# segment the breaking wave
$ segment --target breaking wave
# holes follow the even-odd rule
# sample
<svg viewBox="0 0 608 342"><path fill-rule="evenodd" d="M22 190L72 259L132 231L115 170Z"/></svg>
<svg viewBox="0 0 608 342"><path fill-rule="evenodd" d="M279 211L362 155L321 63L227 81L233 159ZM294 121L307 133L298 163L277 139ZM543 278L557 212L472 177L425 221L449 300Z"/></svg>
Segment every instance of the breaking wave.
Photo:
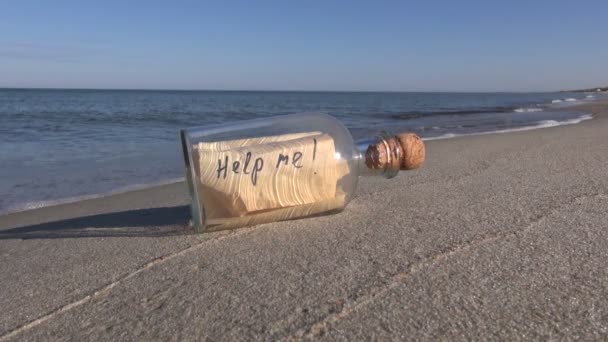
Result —
<svg viewBox="0 0 608 342"><path fill-rule="evenodd" d="M512 128L499 130L479 132L467 133L447 133L440 136L434 137L423 138L423 140L439 140L465 136L485 135L492 134L496 134L514 132L525 131L558 126L566 125L577 124L583 121L593 119L592 115L586 114L577 118L560 121L554 120L545 120L539 121L536 125Z"/></svg>
<svg viewBox="0 0 608 342"><path fill-rule="evenodd" d="M518 108L514 110L514 112L521 113L538 112L544 111L542 110L544 109L537 107L533 107L529 108Z"/></svg>

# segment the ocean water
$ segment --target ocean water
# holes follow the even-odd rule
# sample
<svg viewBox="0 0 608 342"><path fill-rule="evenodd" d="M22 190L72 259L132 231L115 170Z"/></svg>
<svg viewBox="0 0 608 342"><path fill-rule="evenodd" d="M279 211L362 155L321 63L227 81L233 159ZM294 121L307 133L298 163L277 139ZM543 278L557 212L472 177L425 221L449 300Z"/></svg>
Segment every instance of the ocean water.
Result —
<svg viewBox="0 0 608 342"><path fill-rule="evenodd" d="M426 139L441 139L462 135L521 130L576 123L591 117L587 114L569 110L568 106L598 99L602 94L568 93L409 93L311 92L169 91L93 90L34 90L0 89L0 213L20 210L162 183L177 181L183 177L183 165L178 136L179 128L311 111L322 111L335 116L347 126L356 139L383 129L414 131Z"/></svg>

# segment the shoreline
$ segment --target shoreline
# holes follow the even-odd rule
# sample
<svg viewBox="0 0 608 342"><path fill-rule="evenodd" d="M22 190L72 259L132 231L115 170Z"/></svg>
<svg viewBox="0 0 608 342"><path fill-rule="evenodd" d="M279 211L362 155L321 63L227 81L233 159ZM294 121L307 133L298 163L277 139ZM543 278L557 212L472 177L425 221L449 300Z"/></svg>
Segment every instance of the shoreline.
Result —
<svg viewBox="0 0 608 342"><path fill-rule="evenodd" d="M595 99L585 103L585 99L580 99L581 104L565 105L561 107L550 107L548 103L542 108L549 111L564 112L572 111L581 113L580 117L563 121L547 120L535 123L537 125L516 127L498 130L466 133L451 133L423 138L425 142L473 136L502 134L543 129L578 124L593 119L594 115L589 111L582 110L599 103L608 103L608 99ZM104 192L74 196L63 198L43 200L16 204L4 209L0 209L0 219L4 216L45 208L69 204L123 194L128 192L152 189L159 186L184 182L184 177L179 177L159 181L147 184L134 184L124 186ZM519 109L527 109L523 107L514 110L515 113Z"/></svg>
<svg viewBox="0 0 608 342"><path fill-rule="evenodd" d="M27 211L68 204L84 201L97 199L136 191L140 191L173 184L186 182L184 177L179 178L169 179L147 184L137 184L121 187L105 192L69 197L57 199L53 199L30 202L16 205L5 210L0 210L0 218L5 215L13 214Z"/></svg>
<svg viewBox="0 0 608 342"><path fill-rule="evenodd" d="M2 221L13 222L18 222L21 217L31 214L61 211L72 211L71 207L88 206L89 202L93 204L97 201L110 202L115 198L122 202L122 198L128 198L134 195L139 194L145 195L166 191L163 189L170 189L169 191L180 194L174 194L174 197L180 197L182 205L190 204L184 179L180 180L173 179L168 181L162 181L156 184L150 186L142 184L141 188L122 190L118 189L105 193L80 196L61 200L40 201L47 202L59 201L59 203L28 209L11 211L4 213L0 213L0 230L9 226ZM482 132L463 135L459 135L451 136L446 138L436 137L424 139L426 144L448 143L454 139L467 139L479 137L491 137L499 135L523 134L528 133L533 134L548 129L553 129L566 128L582 125L588 125L599 119L604 120L608 114L604 113L603 107L608 107L608 99L603 99L583 104L561 108L555 110L570 111L575 110L593 116L589 119L584 119L579 122L572 124L564 124L546 127L514 129L503 132ZM27 218L24 222L31 222ZM48 215L44 214L41 216L45 217Z"/></svg>

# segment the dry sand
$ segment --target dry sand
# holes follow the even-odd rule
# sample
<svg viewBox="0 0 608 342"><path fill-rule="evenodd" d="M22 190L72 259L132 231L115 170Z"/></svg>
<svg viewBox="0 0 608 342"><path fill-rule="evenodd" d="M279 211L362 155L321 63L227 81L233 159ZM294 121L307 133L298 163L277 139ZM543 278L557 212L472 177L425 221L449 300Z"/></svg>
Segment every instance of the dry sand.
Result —
<svg viewBox="0 0 608 342"><path fill-rule="evenodd" d="M185 185L177 184L0 217L0 340L86 340L281 339L306 337L332 339L487 339L608 338L608 104L598 102L586 107L596 118L576 125L505 134L465 137L427 143L428 163L419 171L405 172L393 180L366 178L361 180L357 198L340 214L200 235L184 233L188 213Z"/></svg>

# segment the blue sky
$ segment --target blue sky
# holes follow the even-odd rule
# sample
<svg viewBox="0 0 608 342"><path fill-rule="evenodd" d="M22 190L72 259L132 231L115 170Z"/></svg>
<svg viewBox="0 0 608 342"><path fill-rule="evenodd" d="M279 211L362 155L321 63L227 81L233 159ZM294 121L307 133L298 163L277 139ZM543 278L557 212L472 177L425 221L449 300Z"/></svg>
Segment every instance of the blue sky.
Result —
<svg viewBox="0 0 608 342"><path fill-rule="evenodd" d="M0 87L134 88L143 89L189 89L411 91L537 91L608 85L608 1L330 1L89 1L47 1L7 0L0 3Z"/></svg>

